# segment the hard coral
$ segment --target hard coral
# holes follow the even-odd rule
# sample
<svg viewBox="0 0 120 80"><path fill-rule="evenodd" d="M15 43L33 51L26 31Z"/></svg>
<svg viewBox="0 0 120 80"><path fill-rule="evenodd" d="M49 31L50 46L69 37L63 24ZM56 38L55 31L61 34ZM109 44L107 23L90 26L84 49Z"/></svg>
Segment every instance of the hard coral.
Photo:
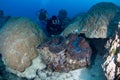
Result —
<svg viewBox="0 0 120 80"><path fill-rule="evenodd" d="M65 49L66 45L64 39L64 37L63 37L59 36L61 37L56 37L54 38L50 41L49 41L48 45L49 43L49 50L54 53L58 53L63 50Z"/></svg>
<svg viewBox="0 0 120 80"><path fill-rule="evenodd" d="M45 35L41 29L37 29L38 27L34 22L27 18L21 17L16 17L14 18L10 18L4 25L0 31L0 54L1 52L3 57L2 57L4 62L7 67L11 69L11 72L16 73L12 71L15 70L20 72L24 72L30 65L31 67L32 61L35 57L36 57L38 53L36 47L39 43L40 43L45 39Z"/></svg>
<svg viewBox="0 0 120 80"><path fill-rule="evenodd" d="M68 37L64 37L60 36L56 37L45 43L40 46L39 49L40 52L43 57L42 57L45 63L48 65L47 68L54 71L63 71L67 72L71 70L77 69L81 67L86 67L84 66L90 65L90 61L91 53L92 53L91 49L89 45L86 40L82 37L77 37L79 36L75 34L72 34L68 35ZM44 46L45 45L47 46Z"/></svg>
<svg viewBox="0 0 120 80"><path fill-rule="evenodd" d="M61 34L62 36L66 36L71 33L76 33L81 34L79 33L84 33L87 38L108 38L112 36L115 32L116 26L112 23L115 21L115 17L117 20L119 16L118 14L120 13L120 10L118 6L110 2L100 2L102 3L98 3L92 6L85 14L81 15L82 14L77 15L65 29Z"/></svg>

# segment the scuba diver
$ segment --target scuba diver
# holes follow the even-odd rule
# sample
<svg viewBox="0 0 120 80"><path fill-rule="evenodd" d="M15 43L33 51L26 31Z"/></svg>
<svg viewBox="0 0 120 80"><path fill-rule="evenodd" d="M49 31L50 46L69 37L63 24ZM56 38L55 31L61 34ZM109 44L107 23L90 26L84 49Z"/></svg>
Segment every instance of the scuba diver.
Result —
<svg viewBox="0 0 120 80"><path fill-rule="evenodd" d="M37 11L37 22L40 28L47 34L46 28L47 20L49 19L48 14L48 12L44 9L39 9L41 10Z"/></svg>
<svg viewBox="0 0 120 80"><path fill-rule="evenodd" d="M48 18L49 20L48 16L48 12L46 10L42 9L39 11L38 12L38 17L39 21L41 21L43 23L47 22Z"/></svg>
<svg viewBox="0 0 120 80"><path fill-rule="evenodd" d="M55 35L59 35L62 31L63 30L59 21L59 18L58 20L56 16L52 16L52 18L50 18L47 22L47 26L46 27L47 31L50 36Z"/></svg>
<svg viewBox="0 0 120 80"><path fill-rule="evenodd" d="M4 14L3 10L0 10L0 18L4 16Z"/></svg>
<svg viewBox="0 0 120 80"><path fill-rule="evenodd" d="M57 35L61 33L63 30L62 26L59 20L56 16L52 16L50 19L48 16L48 12L46 10L42 9L39 11L38 12L38 18L40 22L41 28L44 29L42 30L46 32L45 33L49 36Z"/></svg>
<svg viewBox="0 0 120 80"><path fill-rule="evenodd" d="M61 9L60 11L59 9L58 18L61 24L63 29L65 29L67 26L71 21L71 19L67 17L68 14L66 10L65 9Z"/></svg>

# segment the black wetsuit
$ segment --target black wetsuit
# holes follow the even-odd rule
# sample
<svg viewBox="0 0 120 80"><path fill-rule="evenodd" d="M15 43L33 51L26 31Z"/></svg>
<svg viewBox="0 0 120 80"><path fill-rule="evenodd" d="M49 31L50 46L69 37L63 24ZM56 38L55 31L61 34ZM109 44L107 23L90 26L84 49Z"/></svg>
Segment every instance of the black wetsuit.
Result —
<svg viewBox="0 0 120 80"><path fill-rule="evenodd" d="M47 26L46 26L48 34L51 35L57 35L61 33L62 31L61 24L56 23L58 24L53 24L53 20L58 20L55 18L56 19L52 18L51 19L47 21Z"/></svg>

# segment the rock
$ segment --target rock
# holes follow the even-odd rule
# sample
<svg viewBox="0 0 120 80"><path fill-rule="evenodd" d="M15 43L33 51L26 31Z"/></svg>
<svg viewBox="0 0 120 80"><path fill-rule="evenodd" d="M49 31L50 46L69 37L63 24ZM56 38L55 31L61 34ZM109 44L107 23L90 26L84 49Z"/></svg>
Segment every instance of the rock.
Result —
<svg viewBox="0 0 120 80"><path fill-rule="evenodd" d="M118 13L111 22L110 25L111 27L115 27L111 29L114 29L115 33L113 31L113 34L109 40L107 42L106 46L105 46L107 50L107 52L104 57L106 58L104 64L103 63L102 67L105 72L105 74L108 80L116 80L120 79L120 75L119 77L120 73L120 52L119 54L120 50L120 26L119 28L120 17L119 13Z"/></svg>
<svg viewBox="0 0 120 80"><path fill-rule="evenodd" d="M77 69L82 67L89 66L91 63L90 59L91 57L92 52L91 48L88 43L84 38L80 37L77 37L79 36L75 34L71 34L67 37L63 37L61 36L53 38L47 42L42 44L37 47L40 49L38 49L41 55L43 60L47 66L47 69L54 71L62 72L66 72Z"/></svg>
<svg viewBox="0 0 120 80"><path fill-rule="evenodd" d="M47 77L47 73L44 72L40 70L38 70L38 75L40 79L45 80Z"/></svg>
<svg viewBox="0 0 120 80"><path fill-rule="evenodd" d="M15 80L13 79L18 80L24 80L26 79L22 79L21 77L19 77L16 75L7 71L6 68L6 67L2 60L2 55L0 53L0 80Z"/></svg>
<svg viewBox="0 0 120 80"><path fill-rule="evenodd" d="M105 75L104 77L104 73L101 67L100 67L103 62L103 60L101 56L97 55L96 59L95 60L95 64L90 66L92 66L92 68L82 68L74 70L67 72L54 72L44 69L45 70L40 70L38 71L38 75L36 75L36 79L34 80L45 80L43 79L48 80L106 80Z"/></svg>
<svg viewBox="0 0 120 80"><path fill-rule="evenodd" d="M69 34L70 33L76 33L81 34L79 33L84 33L86 37L91 38L107 38L111 36L111 34L108 30L110 27L111 29L109 30L113 30L112 29L109 25L111 20L115 17L118 12L120 12L120 9L115 4L107 2L101 2L103 3L99 3L90 8L90 10L80 18L79 19L74 21L63 31L62 35L66 35L65 36Z"/></svg>
<svg viewBox="0 0 120 80"><path fill-rule="evenodd" d="M14 72L14 70L20 72L22 72L26 70L26 68L27 68L32 64L32 60L38 55L37 49L36 48L38 44L42 42L45 38L45 36L42 30L40 30L36 24L30 20L26 18L18 17L17 18L13 18L9 19L5 25L4 25L0 31L0 53L2 53L3 59L4 62L7 67L10 71Z"/></svg>
<svg viewBox="0 0 120 80"><path fill-rule="evenodd" d="M108 80L119 80L120 78L120 52L119 54L120 50L120 30L118 26L118 30L116 32L115 36L113 37L107 42L106 47L108 49L108 53L106 53L106 57L105 55L106 59L103 65L102 66L102 67L105 72L105 74Z"/></svg>
<svg viewBox="0 0 120 80"><path fill-rule="evenodd" d="M120 28L120 21L118 27Z"/></svg>
<svg viewBox="0 0 120 80"><path fill-rule="evenodd" d="M38 73L37 74L38 70L42 70L46 68L46 65L42 62L41 57L39 54L35 59L32 60L32 65L30 67L26 68L26 70L24 72L12 71L20 77L24 77L28 79L28 80L32 79L36 77Z"/></svg>

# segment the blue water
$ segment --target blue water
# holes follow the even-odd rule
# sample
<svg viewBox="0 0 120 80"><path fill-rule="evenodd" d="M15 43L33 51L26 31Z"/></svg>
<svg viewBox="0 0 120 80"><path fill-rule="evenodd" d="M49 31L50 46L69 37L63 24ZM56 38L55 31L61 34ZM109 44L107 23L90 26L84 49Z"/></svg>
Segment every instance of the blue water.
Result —
<svg viewBox="0 0 120 80"><path fill-rule="evenodd" d="M37 11L41 9L42 8L46 9L48 12L49 16L56 15L57 15L59 10L62 9L66 9L68 13L68 17L72 17L77 14L79 13L83 13L87 11L91 6L99 2L112 2L116 4L116 5L120 5L120 0L0 0L0 8L2 11L3 9L6 16L7 16L11 15L9 16L23 16L28 17L36 21L37 19L36 15Z"/></svg>

